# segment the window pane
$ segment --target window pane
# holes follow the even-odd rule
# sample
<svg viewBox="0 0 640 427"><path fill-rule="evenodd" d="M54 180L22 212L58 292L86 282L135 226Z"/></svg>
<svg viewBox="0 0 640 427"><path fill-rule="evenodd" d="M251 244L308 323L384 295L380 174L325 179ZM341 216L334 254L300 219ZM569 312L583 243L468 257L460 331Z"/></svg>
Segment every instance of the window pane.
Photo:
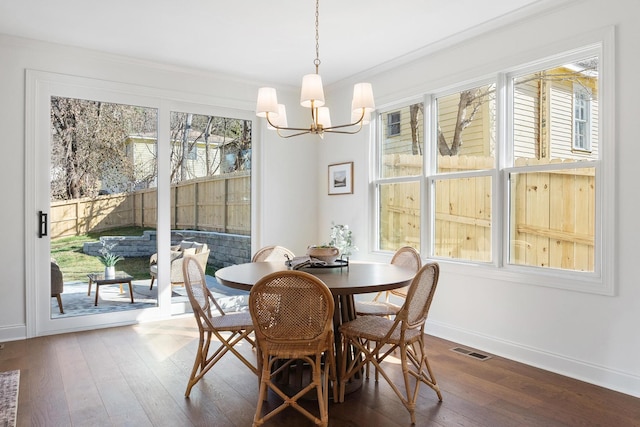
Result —
<svg viewBox="0 0 640 427"><path fill-rule="evenodd" d="M402 183L383 184L379 186L380 209L379 214L379 234L380 238L379 249L394 251L403 246L411 246L419 250L420 246L420 182L406 182Z"/></svg>
<svg viewBox="0 0 640 427"><path fill-rule="evenodd" d="M171 182L175 183L191 179L251 169L251 121L239 119L210 116L179 112L171 112Z"/></svg>
<svg viewBox="0 0 640 427"><path fill-rule="evenodd" d="M422 175L422 157L424 138L423 113L423 103L417 103L394 111L381 114L381 121L384 135L381 145L381 151L382 155L380 176L384 178L391 177Z"/></svg>
<svg viewBox="0 0 640 427"><path fill-rule="evenodd" d="M509 257L509 263L513 264L593 272L594 268L595 200L595 168L582 168L577 169L511 174L511 196L510 217L511 223Z"/></svg>
<svg viewBox="0 0 640 427"><path fill-rule="evenodd" d="M479 177L436 180L435 185L435 206L434 255L439 257L460 259L483 262L490 262L492 258L491 227L492 179L488 176Z"/></svg>
<svg viewBox="0 0 640 427"><path fill-rule="evenodd" d="M173 185L171 198L176 204L172 219L174 228L183 228L249 235L251 231L251 169L252 137L250 120L196 114L181 112L171 112L171 181Z"/></svg>
<svg viewBox="0 0 640 427"><path fill-rule="evenodd" d="M598 57L593 57L560 66L542 70L514 79L514 99L513 103L514 127L514 165L520 165L547 163L561 160L567 162L598 160Z"/></svg>
<svg viewBox="0 0 640 427"><path fill-rule="evenodd" d="M469 158L464 169L482 169L494 167L495 137L495 85L491 84L463 91L450 95L437 98L438 162L438 172L444 172L442 162L453 156Z"/></svg>
<svg viewBox="0 0 640 427"><path fill-rule="evenodd" d="M64 286L61 298L64 303L59 308L55 298L51 307L51 318L90 315L104 313L93 306L93 299L87 296L87 274L105 272L104 255L123 257L115 264L116 270L125 271L136 279L130 286L136 294L135 305L123 304L120 293L101 287L99 306L110 305L109 311L131 310L157 306L157 296L148 292L149 282L135 283L141 279L149 279L149 256L156 251L157 197L157 110L153 108L58 96L52 96L50 102L51 133L50 146L50 215L51 257L56 260L62 274L59 278Z"/></svg>

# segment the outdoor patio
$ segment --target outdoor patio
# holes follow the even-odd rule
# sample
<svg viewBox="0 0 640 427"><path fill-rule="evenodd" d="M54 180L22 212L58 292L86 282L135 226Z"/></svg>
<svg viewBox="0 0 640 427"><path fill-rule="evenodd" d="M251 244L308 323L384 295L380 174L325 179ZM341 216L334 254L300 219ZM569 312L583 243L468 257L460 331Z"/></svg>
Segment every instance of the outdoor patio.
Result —
<svg viewBox="0 0 640 427"><path fill-rule="evenodd" d="M76 316L109 313L121 311L152 308L157 306L157 288L156 284L150 291L150 279L132 281L135 303L131 304L127 284L123 285L123 293L120 293L120 288L118 284L100 286L98 306L94 306L95 298L95 285L92 289L91 295L87 295L88 282L82 281L65 282L64 291L61 295L63 304L64 314L60 313L56 299L51 297L51 317L55 319ZM247 309L248 299L248 292L234 289L221 285L214 277L206 275L207 284L217 300L225 311L243 311ZM172 286L172 303L189 302L185 286Z"/></svg>

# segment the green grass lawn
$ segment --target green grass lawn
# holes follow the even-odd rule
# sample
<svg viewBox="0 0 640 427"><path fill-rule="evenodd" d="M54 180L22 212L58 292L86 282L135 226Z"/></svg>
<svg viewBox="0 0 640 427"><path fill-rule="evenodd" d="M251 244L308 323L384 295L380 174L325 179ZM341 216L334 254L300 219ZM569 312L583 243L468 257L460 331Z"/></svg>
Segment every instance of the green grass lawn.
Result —
<svg viewBox="0 0 640 427"><path fill-rule="evenodd" d="M87 242L97 242L101 236L141 236L145 229L140 227L128 227L108 230L98 233L92 233L75 236L51 239L51 257L55 259L63 272L65 282L78 280L87 281L87 273L104 271L104 267L97 257L83 254L83 244ZM149 257L130 257L118 262L115 270L123 270L133 276L134 280L149 279ZM215 269L208 265L206 274L211 275L215 274Z"/></svg>

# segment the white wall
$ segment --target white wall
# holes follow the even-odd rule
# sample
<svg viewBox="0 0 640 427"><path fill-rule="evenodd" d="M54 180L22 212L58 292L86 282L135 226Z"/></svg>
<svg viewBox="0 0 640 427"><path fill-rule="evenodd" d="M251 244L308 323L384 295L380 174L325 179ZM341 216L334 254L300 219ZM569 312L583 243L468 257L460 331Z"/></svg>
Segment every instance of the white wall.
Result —
<svg viewBox="0 0 640 427"><path fill-rule="evenodd" d="M433 334L640 397L640 333L640 293L635 270L639 232L635 222L639 205L636 189L635 159L640 159L640 146L637 142L635 125L640 115L637 97L638 50L640 31L635 19L640 9L636 0L587 0L478 37L405 65L370 76L379 105L451 84L516 63L526 53L607 25L616 25L617 205L609 207L616 211L617 295L608 297L513 283L498 274L476 273L443 262L440 283L428 325ZM54 45L0 36L0 128L3 132L3 151L6 159L0 171L5 207L0 212L2 276L0 283L0 342L25 336L25 227L36 232L35 212L25 212L25 180L24 175L25 153L24 146L25 72L28 68L199 94L204 101L227 107L253 110L259 84ZM253 172L258 184L255 246L280 243L301 254L307 245L327 240L331 221L351 225L360 249L356 258L386 261L388 257L369 253L368 171L370 139L367 131L354 136L328 135L322 142L313 137L282 141L272 132L257 130L256 151L260 153ZM355 161L354 195L327 196L327 164ZM327 98L335 123L347 121L351 81L327 89ZM278 95L289 105L297 105L295 89ZM305 119L294 109L288 112L291 124Z"/></svg>
<svg viewBox="0 0 640 427"><path fill-rule="evenodd" d="M557 11L530 18L524 22L502 28L431 54L425 57L366 78L373 83L377 105L400 101L407 97L436 90L514 66L575 40L578 47L584 34L598 32L605 27L615 25L616 39L616 205L606 207L613 210L617 229L615 238L617 293L614 297L560 290L514 282L492 269L466 269L451 263L442 262L440 282L428 323L430 333L470 346L640 397L640 288L636 270L640 232L636 222L639 205L637 178L637 163L640 158L637 125L640 109L638 101L638 82L640 34L637 18L640 14L640 3L634 0L599 1L593 0L573 3ZM354 231L360 258L379 259L379 255L368 252L370 231L373 225L368 219L369 193L366 169L369 159L366 147L371 147L367 136L328 138L319 156L321 169L331 163L354 160L356 168L355 194L348 196L326 196L326 186L320 186L319 234L324 232L332 220L348 223ZM327 98L337 105L347 104L349 95L347 85L330 88Z"/></svg>

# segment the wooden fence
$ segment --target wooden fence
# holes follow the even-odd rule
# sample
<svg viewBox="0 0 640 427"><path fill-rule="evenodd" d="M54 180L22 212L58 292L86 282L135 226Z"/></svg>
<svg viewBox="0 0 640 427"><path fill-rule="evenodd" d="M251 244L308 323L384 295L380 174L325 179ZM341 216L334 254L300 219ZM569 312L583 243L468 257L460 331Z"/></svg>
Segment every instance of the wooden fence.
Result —
<svg viewBox="0 0 640 427"><path fill-rule="evenodd" d="M251 217L251 179L250 172L242 172L185 181L171 187L171 223L173 229L184 229L250 235ZM50 234L52 238L98 232L120 227L135 226L156 228L157 208L157 194L155 188L127 194L110 195L55 202L50 203Z"/></svg>
<svg viewBox="0 0 640 427"><path fill-rule="evenodd" d="M512 233L510 263L587 271L594 271L595 195L595 173L594 168L586 167L577 169L548 171L543 173L522 173L511 178L511 189L512 199L510 209ZM490 261L492 243L491 239L492 199L491 177L474 177L457 179L437 180L435 186L435 232L434 253L438 256L486 262ZM418 247L420 240L420 219L421 211L420 190L418 182L384 185L381 192L382 205L388 207L381 211L381 246L391 249L407 244ZM482 157L451 156L438 158L441 172L489 169L493 168L493 159ZM384 164L401 165L404 174L420 174L422 159L418 156L391 155Z"/></svg>

